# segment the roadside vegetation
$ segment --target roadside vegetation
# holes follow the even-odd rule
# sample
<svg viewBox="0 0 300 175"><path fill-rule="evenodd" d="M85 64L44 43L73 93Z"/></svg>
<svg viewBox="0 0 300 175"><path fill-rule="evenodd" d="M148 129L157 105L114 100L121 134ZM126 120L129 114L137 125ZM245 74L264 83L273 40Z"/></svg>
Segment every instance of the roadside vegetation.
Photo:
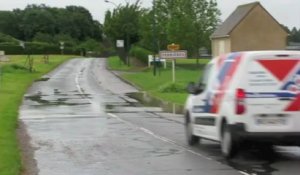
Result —
<svg viewBox="0 0 300 175"><path fill-rule="evenodd" d="M165 101L167 101L179 104L184 104L187 96L186 87L188 83L192 81L196 82L201 77L204 66L208 63L209 59L199 59L199 65L196 64L196 59L180 59L176 60L176 81L174 84L172 81L172 71L171 62L167 62L167 69L165 69L162 66L154 77L153 72L153 67L149 68L146 68L142 71L129 71L136 69L133 67L127 67L127 65L125 70L122 65L114 63L118 60L118 57L110 57L108 60L108 64L111 69L116 70L122 70L124 71L121 77L130 82L143 91L146 91L147 93Z"/></svg>
<svg viewBox="0 0 300 175"><path fill-rule="evenodd" d="M34 72L30 73L25 63L27 56L8 56L12 59L8 62L0 62L1 69L0 90L0 175L19 175L22 168L21 161L21 154L19 148L16 131L16 129L18 126L18 114L19 106L21 105L23 96L28 88L34 80L39 79L43 75L47 73L56 67L63 62L75 56L52 56L51 54L48 65L44 63L43 56L34 56Z"/></svg>
<svg viewBox="0 0 300 175"><path fill-rule="evenodd" d="M108 63L107 61L108 67L108 68L112 70L123 71L127 71L131 69L131 67L126 65L126 64L123 63L121 59L117 56L112 56L111 58L110 56Z"/></svg>
<svg viewBox="0 0 300 175"><path fill-rule="evenodd" d="M0 28L0 50L4 50L6 54L15 55L20 55L28 53L37 54L60 54L61 50L60 48L63 44L65 54L85 54L102 55L110 51L105 48L103 40L102 26L98 21L94 20L89 11L83 7L77 6L68 6L64 8L59 8L47 6L45 4L37 5L33 4L28 6L24 9L15 9L11 11L0 11L0 19L1 23ZM25 49L20 45L20 41L24 41Z"/></svg>

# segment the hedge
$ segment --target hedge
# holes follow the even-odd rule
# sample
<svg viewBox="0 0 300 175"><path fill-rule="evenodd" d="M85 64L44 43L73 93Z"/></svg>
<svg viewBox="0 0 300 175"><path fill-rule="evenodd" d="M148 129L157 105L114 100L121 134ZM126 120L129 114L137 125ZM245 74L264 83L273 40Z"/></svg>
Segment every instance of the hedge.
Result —
<svg viewBox="0 0 300 175"><path fill-rule="evenodd" d="M131 47L131 48L129 52L129 55L138 59L144 63L146 63L147 65L148 61L148 55L154 54L152 52L148 50L138 46L135 46Z"/></svg>
<svg viewBox="0 0 300 175"><path fill-rule="evenodd" d="M19 41L15 38L9 35L8 35L1 33L0 34L0 42L5 42L18 43Z"/></svg>
<svg viewBox="0 0 300 175"><path fill-rule="evenodd" d="M19 44L13 43L0 43L0 50L2 50L6 52L4 53L10 55L27 54L60 54L61 52L59 45L55 45L46 43L36 42L26 42L25 45L25 49L22 48ZM76 50L72 48L68 47L65 47L64 50L64 54L80 54L80 50Z"/></svg>

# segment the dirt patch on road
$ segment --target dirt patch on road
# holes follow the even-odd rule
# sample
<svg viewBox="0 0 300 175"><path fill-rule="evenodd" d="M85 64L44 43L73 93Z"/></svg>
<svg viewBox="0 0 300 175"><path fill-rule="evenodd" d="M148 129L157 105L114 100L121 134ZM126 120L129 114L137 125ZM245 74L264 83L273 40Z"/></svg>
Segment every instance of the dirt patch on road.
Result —
<svg viewBox="0 0 300 175"><path fill-rule="evenodd" d="M18 137L20 149L22 154L22 170L21 175L38 175L38 170L36 161L34 158L34 152L35 150L30 143L31 138L30 137L28 134L26 127L26 126L21 120L19 123L19 126L17 130Z"/></svg>

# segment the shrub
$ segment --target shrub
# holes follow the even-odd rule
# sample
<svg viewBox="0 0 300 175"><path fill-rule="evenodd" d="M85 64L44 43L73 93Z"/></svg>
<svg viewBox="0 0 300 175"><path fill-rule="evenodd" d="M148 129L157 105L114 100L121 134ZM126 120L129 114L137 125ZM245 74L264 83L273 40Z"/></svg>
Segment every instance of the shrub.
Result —
<svg viewBox="0 0 300 175"><path fill-rule="evenodd" d="M9 65L8 63L8 65L4 65L2 68L2 73L8 73L17 72L15 71L21 72L28 71L28 68L22 65L14 64Z"/></svg>
<svg viewBox="0 0 300 175"><path fill-rule="evenodd" d="M148 55L154 54L152 52L148 50L138 46L134 46L130 49L129 54L129 55L136 58L144 63L148 63Z"/></svg>
<svg viewBox="0 0 300 175"><path fill-rule="evenodd" d="M0 43L0 50L6 51L5 52L5 54L15 55L20 54L59 54L61 53L60 46L58 45L45 43L39 42L26 42L25 45L25 51L19 44L13 43ZM64 50L64 54L80 54L80 51L76 49L74 49L70 47L65 47Z"/></svg>
<svg viewBox="0 0 300 175"><path fill-rule="evenodd" d="M159 88L159 92L166 93L185 93L186 91L186 85L184 83L178 82L174 83L173 82L165 84L160 87Z"/></svg>
<svg viewBox="0 0 300 175"><path fill-rule="evenodd" d="M54 43L54 37L52 35L45 33L38 32L35 36L34 35L33 41L40 42L50 43Z"/></svg>
<svg viewBox="0 0 300 175"><path fill-rule="evenodd" d="M0 50L1 50L5 51L5 54L24 54L24 50L20 45L13 43L0 43Z"/></svg>
<svg viewBox="0 0 300 175"><path fill-rule="evenodd" d="M18 43L19 41L15 38L9 35L8 35L1 33L0 34L0 43L7 42L14 43Z"/></svg>

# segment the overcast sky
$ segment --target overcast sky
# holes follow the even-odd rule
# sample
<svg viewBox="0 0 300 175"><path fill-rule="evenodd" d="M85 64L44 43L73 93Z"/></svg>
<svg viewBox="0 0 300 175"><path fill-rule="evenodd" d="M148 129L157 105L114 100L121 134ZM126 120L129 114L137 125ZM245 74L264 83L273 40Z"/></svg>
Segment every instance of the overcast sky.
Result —
<svg viewBox="0 0 300 175"><path fill-rule="evenodd" d="M17 8L21 9L25 8L27 4L45 4L52 7L64 7L68 5L77 5L82 6L88 9L96 20L99 20L102 24L103 22L105 10L112 9L116 6L110 3L105 3L104 0L0 0L0 10L11 10ZM291 28L295 26L300 29L300 0L259 0L265 8L281 23ZM238 5L255 1L256 0L217 0L219 8L222 13L221 19L223 20L227 18ZM110 0L116 4L125 4L125 2L129 2L133 3L136 0ZM152 0L141 0L142 6L146 7L150 7L152 4Z"/></svg>

